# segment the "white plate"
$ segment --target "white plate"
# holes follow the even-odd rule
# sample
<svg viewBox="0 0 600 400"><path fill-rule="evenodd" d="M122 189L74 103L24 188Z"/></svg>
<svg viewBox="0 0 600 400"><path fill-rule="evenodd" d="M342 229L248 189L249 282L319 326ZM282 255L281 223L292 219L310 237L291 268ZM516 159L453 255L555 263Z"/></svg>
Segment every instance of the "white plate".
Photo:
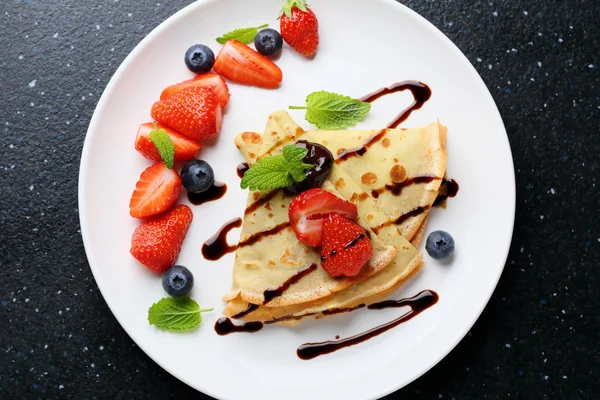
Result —
<svg viewBox="0 0 600 400"><path fill-rule="evenodd" d="M107 87L97 107L85 141L80 172L79 202L82 234L89 262L100 290L116 318L135 342L156 362L179 379L210 396L227 399L324 398L363 399L380 397L407 385L437 363L460 341L477 319L494 290L506 260L514 221L515 199L514 171L509 145L501 117L485 85L463 54L439 31L411 10L390 0L346 0L342 8L339 1L313 1L312 7L319 19L321 43L315 60L307 60L286 47L277 62L285 74L283 84L276 91L230 84L231 97L218 143L205 147L200 156L212 164L218 180L225 181L230 189L222 200L193 208L194 220L178 261L195 273L196 285L191 295L204 307L214 307L196 331L178 334L160 331L146 322L148 306L165 295L160 279L129 256L130 236L139 222L128 216L129 199L140 172L150 164L133 148L137 125L150 120L149 109L165 86L191 77L183 62L184 51L193 43L207 43L217 53L220 47L213 39L230 29L267 23L278 29L277 14L283 0L197 1L161 24L127 57ZM400 126L422 126L437 119L449 127L447 174L458 181L461 189L445 210L434 209L427 230L444 229L453 235L458 245L453 261L446 266L426 256L424 270L394 295L395 299L413 295L423 289L434 289L441 301L412 320L366 342L305 362L296 357L296 348L303 342L329 340L355 334L397 317L405 310L360 311L319 321L309 321L296 328L270 326L255 334L216 335L213 326L225 304L220 299L230 286L233 254L213 263L202 259L200 247L224 222L242 215L247 194L240 189L235 167L243 159L231 141L239 131L262 131L269 113L303 103L305 96L313 91L328 90L357 97L406 78L420 80L431 86L433 97ZM411 100L409 94L399 93L375 102L370 116L356 128L381 128ZM290 112L304 128L311 128L300 111ZM230 233L230 242L235 242L240 231Z"/></svg>

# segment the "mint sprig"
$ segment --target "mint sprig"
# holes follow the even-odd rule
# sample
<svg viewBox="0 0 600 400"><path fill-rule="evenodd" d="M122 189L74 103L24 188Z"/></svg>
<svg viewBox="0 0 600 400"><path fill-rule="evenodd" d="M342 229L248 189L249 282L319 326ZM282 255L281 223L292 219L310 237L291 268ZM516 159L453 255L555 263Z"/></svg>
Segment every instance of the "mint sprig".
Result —
<svg viewBox="0 0 600 400"><path fill-rule="evenodd" d="M159 129L155 121L154 125L154 129L149 133L149 137L152 142L157 149L163 161L167 168L172 169L174 162L175 148L173 143L167 132L163 129Z"/></svg>
<svg viewBox="0 0 600 400"><path fill-rule="evenodd" d="M358 122L362 121L371 108L371 104L360 100L334 93L323 91L310 93L306 99L306 106L290 106L289 109L305 109L306 113L305 117L307 121L314 124L320 129L344 129L353 126Z"/></svg>
<svg viewBox="0 0 600 400"><path fill-rule="evenodd" d="M154 325L163 330L176 331L180 331L192 329L199 325L202 319L200 313L212 311L214 309L201 309L196 301L187 297L181 298L163 298L149 308L148 317L149 325Z"/></svg>
<svg viewBox="0 0 600 400"><path fill-rule="evenodd" d="M269 26L265 24L260 26L255 27L243 28L236 29L225 34L215 39L219 44L225 44L229 40L236 40L242 43L246 44L251 43L254 39L259 30Z"/></svg>
<svg viewBox="0 0 600 400"><path fill-rule="evenodd" d="M283 148L282 154L262 158L250 168L245 173L240 185L242 189L258 190L265 191L281 188L303 181L306 177L305 171L314 168L314 165L303 163L304 158L309 151L305 148L299 147L295 145L288 145Z"/></svg>

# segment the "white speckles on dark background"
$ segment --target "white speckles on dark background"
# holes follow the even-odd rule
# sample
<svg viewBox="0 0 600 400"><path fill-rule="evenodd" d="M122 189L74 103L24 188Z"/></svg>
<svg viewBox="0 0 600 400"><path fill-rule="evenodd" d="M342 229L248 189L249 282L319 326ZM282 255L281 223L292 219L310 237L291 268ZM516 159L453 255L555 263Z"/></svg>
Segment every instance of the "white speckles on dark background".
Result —
<svg viewBox="0 0 600 400"><path fill-rule="evenodd" d="M501 282L482 316L454 351L423 377L389 398L428 399L597 399L600 392L598 343L600 274L600 206L598 189L600 142L600 60L600 5L597 1L485 0L406 0L402 2L431 21L457 44L481 75L499 107L508 132L517 173L517 217L512 248ZM182 399L203 397L159 368L130 340L109 311L89 271L81 241L77 209L77 176L82 143L95 105L116 68L141 39L166 18L193 1L173 0L168 2L65 0L6 0L0 18L0 40L3 46L0 61L0 117L3 122L0 146L0 290L0 399Z"/></svg>

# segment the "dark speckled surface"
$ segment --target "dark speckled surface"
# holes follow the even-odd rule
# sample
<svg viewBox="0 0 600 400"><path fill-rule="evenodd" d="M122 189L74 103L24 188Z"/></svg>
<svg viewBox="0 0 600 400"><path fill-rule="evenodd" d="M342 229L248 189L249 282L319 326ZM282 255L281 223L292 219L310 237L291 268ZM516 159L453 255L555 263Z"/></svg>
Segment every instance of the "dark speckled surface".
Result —
<svg viewBox="0 0 600 400"><path fill-rule="evenodd" d="M500 284L483 314L467 337L438 365L420 379L388 398L419 399L597 399L600 392L600 322L598 300L600 280L600 212L598 187L600 143L600 3L593 0L550 1L531 0L479 1L407 0L402 1L432 22L455 42L481 74L498 105L510 137L517 177L517 215L512 248ZM155 26L191 1L1 0L0 5L0 182L3 192L0 203L0 399L160 399L203 398L200 394L166 373L137 348L115 320L101 296L88 267L80 235L77 208L77 170L86 129L100 94L122 60Z"/></svg>

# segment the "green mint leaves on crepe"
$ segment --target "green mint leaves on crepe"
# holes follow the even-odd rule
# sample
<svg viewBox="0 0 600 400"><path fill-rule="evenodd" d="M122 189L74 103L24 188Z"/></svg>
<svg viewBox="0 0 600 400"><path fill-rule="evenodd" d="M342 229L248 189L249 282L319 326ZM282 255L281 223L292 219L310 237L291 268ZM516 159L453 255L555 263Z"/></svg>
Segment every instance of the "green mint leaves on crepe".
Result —
<svg viewBox="0 0 600 400"><path fill-rule="evenodd" d="M157 149L163 161L167 168L172 169L173 167L175 151L175 148L173 143L167 132L163 129L159 129L156 123L154 123L154 129L149 133L149 137L152 142Z"/></svg>
<svg viewBox="0 0 600 400"><path fill-rule="evenodd" d="M353 126L358 122L362 121L371 108L372 104L338 94L324 91L310 93L306 99L306 106L290 106L289 109L305 109L306 113L305 117L307 121L314 124L320 129L344 129Z"/></svg>
<svg viewBox="0 0 600 400"><path fill-rule="evenodd" d="M255 27L243 28L237 29L227 33L217 38L216 41L221 44L225 44L229 40L236 40L242 43L246 44L251 43L254 39L259 30L268 27L268 23L260 26Z"/></svg>
<svg viewBox="0 0 600 400"><path fill-rule="evenodd" d="M306 177L305 171L314 168L314 165L303 163L303 159L309 151L305 148L302 148L295 145L288 145L283 148L282 154L262 158L250 168L246 171L240 185L242 189L258 190L265 191L286 187L298 182L303 181Z"/></svg>
<svg viewBox="0 0 600 400"><path fill-rule="evenodd" d="M171 331L180 331L192 329L199 325L202 320L201 313L211 311L214 309L201 309L196 301L187 297L180 298L163 298L149 308L148 319L150 325L154 325L161 329Z"/></svg>

